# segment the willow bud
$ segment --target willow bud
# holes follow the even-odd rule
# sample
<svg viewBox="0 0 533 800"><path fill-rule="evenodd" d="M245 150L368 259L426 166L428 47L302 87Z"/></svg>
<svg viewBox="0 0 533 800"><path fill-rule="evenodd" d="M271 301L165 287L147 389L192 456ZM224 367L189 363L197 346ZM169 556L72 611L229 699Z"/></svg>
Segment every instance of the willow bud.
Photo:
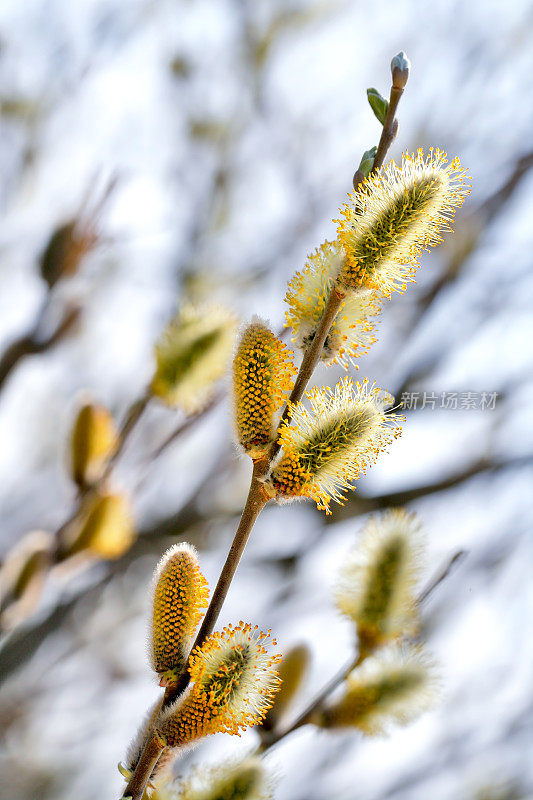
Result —
<svg viewBox="0 0 533 800"><path fill-rule="evenodd" d="M66 541L62 544L62 557L66 558L80 553L86 553L99 558L112 560L120 558L132 545L136 536L129 500L125 495L114 494L108 493L89 498L85 515L80 525L75 527L73 532L67 531Z"/></svg>
<svg viewBox="0 0 533 800"><path fill-rule="evenodd" d="M117 431L112 417L108 410L103 406L90 403L83 406L79 412L72 432L71 449L71 462L72 478L81 489L95 484L101 476L108 460L112 454L117 442Z"/></svg>

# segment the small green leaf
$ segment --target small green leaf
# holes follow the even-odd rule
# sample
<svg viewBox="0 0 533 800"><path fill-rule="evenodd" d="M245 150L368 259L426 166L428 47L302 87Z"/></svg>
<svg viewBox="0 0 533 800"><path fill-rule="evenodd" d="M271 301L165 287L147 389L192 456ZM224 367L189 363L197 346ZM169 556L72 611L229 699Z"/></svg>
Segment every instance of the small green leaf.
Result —
<svg viewBox="0 0 533 800"><path fill-rule="evenodd" d="M369 150L364 152L359 166L358 171L362 173L367 178L369 174L372 169L377 151L377 147L375 146Z"/></svg>
<svg viewBox="0 0 533 800"><path fill-rule="evenodd" d="M367 95L368 101L376 117L382 125L384 124L388 109L388 101L374 88L369 88L367 91Z"/></svg>

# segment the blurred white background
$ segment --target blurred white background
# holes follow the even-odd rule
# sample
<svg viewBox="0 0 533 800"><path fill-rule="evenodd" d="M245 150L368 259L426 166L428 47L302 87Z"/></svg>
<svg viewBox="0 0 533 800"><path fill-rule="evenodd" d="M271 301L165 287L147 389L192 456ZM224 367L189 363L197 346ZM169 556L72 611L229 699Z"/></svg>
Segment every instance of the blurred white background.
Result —
<svg viewBox="0 0 533 800"><path fill-rule="evenodd" d="M390 57L403 48L413 67L399 111L400 132L390 154L433 145L459 156L473 176L473 192L458 216L455 235L424 260L415 285L386 305L377 342L358 370L393 392L498 392L495 410L409 410L403 436L364 481L349 503L328 519L309 505L269 508L258 522L220 621L249 620L274 631L282 647L305 641L315 656L305 696L317 690L349 657L352 631L335 612L330 587L368 512L402 502L419 513L428 536L427 577L460 548L468 555L427 604L425 620L428 644L442 668L442 702L419 722L380 741L303 729L269 754L279 800L416 800L488 797L509 800L533 796L532 737L532 452L531 397L532 386L533 118L533 3L523 0L325 2L240 0L4 0L0 6L0 157L3 222L0 234L0 353L39 325L36 338L45 339L72 303L82 308L77 324L53 346L19 360L4 378L0 393L0 556L31 529L55 530L74 508L75 491L66 471L67 440L76 408L86 393L109 406L118 419L144 388L153 370L152 344L182 298L228 303L243 319L257 313L281 328L286 282L312 249L329 237L362 152L378 142L380 128L366 101L367 86L388 94ZM145 656L149 576L160 553L177 538L197 542L211 586L228 549L249 476L249 464L235 453L225 401L151 464L146 457L181 420L176 412L150 405L114 475L114 484L132 492L140 540L122 560L70 574L53 575L35 612L0 648L1 795L6 800L118 797L122 783L115 766L156 690ZM39 258L56 227L80 212L88 220L110 181L117 182L97 216L99 239L75 276L48 289L39 272ZM216 736L187 760L203 762L252 746L254 733L240 739ZM332 384L339 373L322 369L316 380Z"/></svg>

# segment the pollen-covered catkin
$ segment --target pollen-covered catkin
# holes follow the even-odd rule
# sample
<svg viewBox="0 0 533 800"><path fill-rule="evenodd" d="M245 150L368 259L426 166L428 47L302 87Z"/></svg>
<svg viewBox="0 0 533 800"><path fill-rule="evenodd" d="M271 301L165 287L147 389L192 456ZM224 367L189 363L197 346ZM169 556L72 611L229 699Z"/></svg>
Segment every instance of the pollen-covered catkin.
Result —
<svg viewBox="0 0 533 800"><path fill-rule="evenodd" d="M171 685L176 681L187 657L192 638L208 604L208 591L207 582L200 571L196 551L192 546L186 543L182 543L173 546L164 554L154 574L153 603L150 650L152 668L160 675L161 685Z"/></svg>
<svg viewBox="0 0 533 800"><path fill-rule="evenodd" d="M401 648L395 645L384 649L366 660L347 677L344 694L340 699L316 714L312 722L324 728L356 727L369 736L385 732L392 723L406 725L434 703L436 681L432 664L419 648Z"/></svg>
<svg viewBox="0 0 533 800"><path fill-rule="evenodd" d="M282 657L278 655L269 655L265 646L270 642L270 632L265 634L250 625L241 622L237 627L229 626L210 635L200 648L194 650L189 660L189 671L192 683L186 693L179 698L162 714L156 732L169 747L179 747L216 732L223 732L239 735L241 730L256 724L262 719L272 702L279 685L279 679L275 666Z"/></svg>
<svg viewBox="0 0 533 800"><path fill-rule="evenodd" d="M365 527L361 538L351 552L341 570L336 590L336 599L339 610L355 622L361 649L368 650L398 637L415 633L418 622L418 611L414 593L420 569L422 546L419 522L415 516L401 509L395 509L369 519Z"/></svg>
<svg viewBox="0 0 533 800"><path fill-rule="evenodd" d="M293 342L304 351L310 346L330 295L339 274L344 258L344 252L339 243L326 241L309 257L305 266L301 272L297 272L289 283L285 300L289 307L286 313L286 325L293 328ZM347 368L355 365L354 360L367 352L375 340L374 333L376 316L380 310L378 293L364 287L354 291L349 292L344 299L327 335L320 358L326 365L341 364Z"/></svg>
<svg viewBox="0 0 533 800"><path fill-rule="evenodd" d="M340 502L344 499L342 492L356 480L401 431L398 416L383 410L393 402L392 397L365 380L354 385L352 379L346 378L337 384L333 392L328 388L316 388L306 394L311 404L310 411L301 403L296 404L290 421L282 426L279 441L283 450L281 458L272 471L268 483L279 500L290 500L299 497L309 497L316 501L318 507L329 511L330 499Z"/></svg>
<svg viewBox="0 0 533 800"><path fill-rule="evenodd" d="M183 307L175 319L167 326L155 348L157 366L151 385L152 392L170 406L179 406L188 413L194 413L207 403L212 392L215 382L224 375L232 352L237 324L233 314L220 306L192 306L188 305Z"/></svg>
<svg viewBox="0 0 533 800"><path fill-rule="evenodd" d="M233 386L236 428L239 444L250 457L258 458L266 452L273 439L274 431L274 415L285 401L288 392L292 386L296 370L290 358L292 354L264 323L258 320L248 325L242 335L233 361Z"/></svg>
<svg viewBox="0 0 533 800"><path fill-rule="evenodd" d="M418 258L422 251L441 242L441 231L449 230L456 208L462 204L470 189L466 172L456 157L448 164L446 154L432 147L427 158L420 149L415 155L404 154L400 168L393 161L365 179L341 211L337 235L346 255L339 276L339 283L347 291L364 287L374 289L389 297L393 291L404 291L408 282L413 280Z"/></svg>

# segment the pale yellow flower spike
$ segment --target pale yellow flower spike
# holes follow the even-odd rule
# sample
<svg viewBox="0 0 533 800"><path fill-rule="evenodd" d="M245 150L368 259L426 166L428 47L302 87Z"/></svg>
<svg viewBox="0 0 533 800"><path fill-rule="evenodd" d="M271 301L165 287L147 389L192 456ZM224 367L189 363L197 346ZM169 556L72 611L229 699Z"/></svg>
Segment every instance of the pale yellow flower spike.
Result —
<svg viewBox="0 0 533 800"><path fill-rule="evenodd" d="M208 604L209 593L206 581L199 568L196 550L188 543L173 545L164 555L154 573L153 606L150 652L152 667L161 676L160 685L168 686L174 684L185 662L193 636Z"/></svg>
<svg viewBox="0 0 533 800"><path fill-rule="evenodd" d="M420 526L416 516L401 509L395 509L369 519L360 538L343 565L336 590L337 607L356 624L360 648L368 650L399 637L416 633L418 625L418 616L415 591L420 569L422 546Z"/></svg>
<svg viewBox="0 0 533 800"><path fill-rule="evenodd" d="M292 387L297 370L290 359L292 353L261 321L253 321L244 331L237 349L233 364L233 383L236 427L239 443L246 453L252 458L258 458L265 454L273 439L274 433L274 415L284 403L288 392Z"/></svg>
<svg viewBox="0 0 533 800"><path fill-rule="evenodd" d="M366 734L371 735L386 733L392 723L406 725L434 704L437 682L432 664L419 647L401 648L397 645L382 649L375 655L365 660L362 665L351 673L346 682L344 696L314 717L313 722L321 727L330 728L356 727Z"/></svg>
<svg viewBox="0 0 533 800"><path fill-rule="evenodd" d="M167 326L155 348L157 366L151 385L152 392L170 406L178 406L188 413L193 413L201 409L208 401L212 393L215 382L221 378L226 371L234 344L237 322L233 314L219 306L202 306L196 307L188 305L183 307L175 319Z"/></svg>
<svg viewBox="0 0 533 800"><path fill-rule="evenodd" d="M377 290L389 297L393 291L404 292L407 282L411 281L418 265L417 260L422 251L441 242L440 232L449 230L456 208L462 204L470 190L469 177L457 158L448 163L446 153L432 147L427 158L420 148L415 155L404 154L400 168L392 161L366 178L341 211L342 219L337 221L339 241L347 254L339 276L340 285L347 290L365 287Z"/></svg>
<svg viewBox="0 0 533 800"><path fill-rule="evenodd" d="M194 650L190 657L189 668L192 684L184 695L176 700L161 716L157 731L161 741L170 747L178 747L194 741L204 736L218 732L240 735L240 731L256 724L262 719L271 705L279 684L276 665L282 657L278 655L269 655L266 648L270 641L270 631L266 634L248 624L241 623L235 627L231 625L210 635L201 647Z"/></svg>
<svg viewBox="0 0 533 800"><path fill-rule="evenodd" d="M398 422L404 418L392 413L385 414L384 409L392 404L393 398L366 380L354 384L350 378L345 378L337 384L333 392L327 387L316 388L306 394L312 404L309 411L301 402L295 405L290 423L282 425L279 440L284 451L267 481L279 500L289 500L299 497L309 497L316 501L318 507L329 513L330 499L340 502L345 499L342 493L376 460L378 455L402 432Z"/></svg>
<svg viewBox="0 0 533 800"><path fill-rule="evenodd" d="M311 343L329 297L338 276L344 257L344 253L338 242L330 242L326 241L309 257L303 270L295 274L289 284L285 299L289 306L286 315L286 326L293 328L293 342L304 351ZM363 287L346 296L328 334L320 358L326 365L341 364L346 368L356 366L354 360L367 352L369 348L376 340L373 335L375 318L380 309L377 293Z"/></svg>
<svg viewBox="0 0 533 800"><path fill-rule="evenodd" d="M263 763L260 758L252 756L241 761L226 763L208 768L197 767L193 776L180 787L176 794L172 795L173 800L229 800L267 800L272 796L270 782ZM157 794L152 794L152 800L171 800L171 795Z"/></svg>

